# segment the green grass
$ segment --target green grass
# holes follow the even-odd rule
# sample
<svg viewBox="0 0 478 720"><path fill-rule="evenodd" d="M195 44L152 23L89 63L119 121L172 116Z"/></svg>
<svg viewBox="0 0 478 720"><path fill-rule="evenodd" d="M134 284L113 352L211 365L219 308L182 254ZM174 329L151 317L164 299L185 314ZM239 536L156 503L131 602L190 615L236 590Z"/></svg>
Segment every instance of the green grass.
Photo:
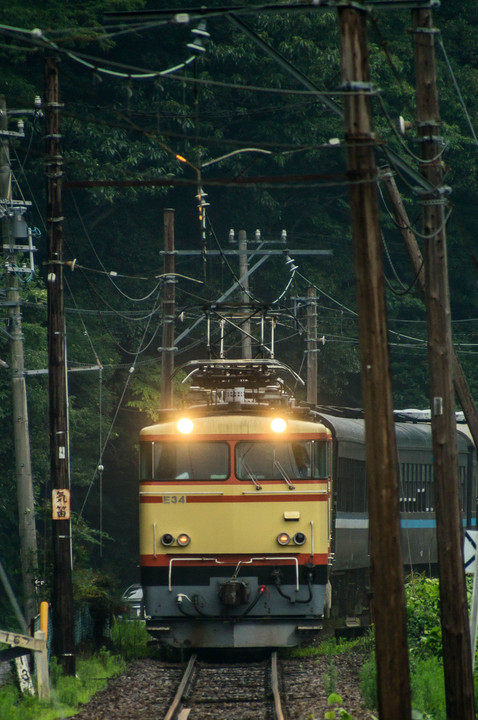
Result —
<svg viewBox="0 0 478 720"><path fill-rule="evenodd" d="M40 702L36 697L22 696L13 683L0 689L0 720L52 720L69 717L77 713L79 704L88 702L95 693L107 686L107 679L123 671L127 665L123 658L102 649L98 654L88 658L77 658L76 669L76 677L63 676L55 660L50 663L50 671L51 699L50 703Z"/></svg>
<svg viewBox="0 0 478 720"><path fill-rule="evenodd" d="M423 713L424 718L433 718L433 720L446 720L447 715L446 707L443 666L440 658L432 657L425 660L421 660L411 664L411 682L412 706Z"/></svg>
<svg viewBox="0 0 478 720"><path fill-rule="evenodd" d="M87 703L96 693L106 687L108 678L120 673L126 668L126 662L141 657L151 656L156 652L147 645L151 637L146 631L144 621L120 619L113 623L111 638L111 652L103 648L93 654L77 657L75 677L61 675L61 669L54 658L50 664L51 703L40 702L36 697L21 696L14 682L0 689L0 720L53 720L74 716L79 710L79 705Z"/></svg>
<svg viewBox="0 0 478 720"><path fill-rule="evenodd" d="M143 657L148 657L155 653L147 643L152 639L146 630L145 623L140 620L116 619L112 628L112 644L114 651L127 660Z"/></svg>
<svg viewBox="0 0 478 720"><path fill-rule="evenodd" d="M330 638L326 639L315 645L294 647L289 652L289 657L294 658L319 657L327 656L330 657L350 652L354 650L367 654L373 651L373 634L367 635L351 640Z"/></svg>

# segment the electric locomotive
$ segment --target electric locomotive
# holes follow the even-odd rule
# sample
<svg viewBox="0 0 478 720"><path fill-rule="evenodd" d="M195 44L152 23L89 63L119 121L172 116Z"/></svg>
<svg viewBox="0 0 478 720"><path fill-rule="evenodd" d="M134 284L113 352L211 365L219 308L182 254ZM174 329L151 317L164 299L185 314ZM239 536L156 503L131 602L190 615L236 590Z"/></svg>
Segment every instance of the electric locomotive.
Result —
<svg viewBox="0 0 478 720"><path fill-rule="evenodd" d="M290 369L274 360L218 360L192 363L191 376L206 400L183 411L163 410L158 423L142 429L140 436L140 537L141 579L148 632L162 643L183 648L231 648L292 646L319 630L330 607L330 582L332 518L331 459L333 434L308 407L296 407L279 376Z"/></svg>

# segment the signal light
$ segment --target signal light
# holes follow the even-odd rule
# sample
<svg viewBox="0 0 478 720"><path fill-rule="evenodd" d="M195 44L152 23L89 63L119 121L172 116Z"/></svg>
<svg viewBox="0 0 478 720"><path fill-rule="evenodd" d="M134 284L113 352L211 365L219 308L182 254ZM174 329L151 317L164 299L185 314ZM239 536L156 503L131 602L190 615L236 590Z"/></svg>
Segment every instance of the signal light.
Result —
<svg viewBox="0 0 478 720"><path fill-rule="evenodd" d="M303 533L299 532L294 535L293 540L296 545L303 545L306 541L306 535Z"/></svg>
<svg viewBox="0 0 478 720"><path fill-rule="evenodd" d="M277 541L279 544L283 546L287 545L290 541L290 536L286 533L280 533L277 537Z"/></svg>
<svg viewBox="0 0 478 720"><path fill-rule="evenodd" d="M270 424L271 429L273 432L280 433L284 432L287 427L287 423L285 419L280 417L279 417L272 419L272 420Z"/></svg>
<svg viewBox="0 0 478 720"><path fill-rule="evenodd" d="M164 546L171 546L174 542L174 538L171 534L167 533L161 537L161 541Z"/></svg>
<svg viewBox="0 0 478 720"><path fill-rule="evenodd" d="M192 432L194 425L192 421L188 418L180 418L182 419L178 420L176 426L178 431L183 434L188 434Z"/></svg>
<svg viewBox="0 0 478 720"><path fill-rule="evenodd" d="M177 544L181 546L182 547L188 546L191 540L190 538L187 534L183 533L178 536L177 540Z"/></svg>

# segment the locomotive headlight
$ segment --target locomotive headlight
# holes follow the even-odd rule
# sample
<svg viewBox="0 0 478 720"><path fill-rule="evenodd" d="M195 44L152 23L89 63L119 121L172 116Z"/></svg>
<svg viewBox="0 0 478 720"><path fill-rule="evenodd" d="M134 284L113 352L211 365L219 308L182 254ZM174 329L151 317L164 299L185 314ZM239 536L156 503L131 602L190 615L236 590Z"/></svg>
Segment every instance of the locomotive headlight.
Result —
<svg viewBox="0 0 478 720"><path fill-rule="evenodd" d="M290 542L290 536L286 533L280 533L277 537L277 542L281 545L285 546L286 545Z"/></svg>
<svg viewBox="0 0 478 720"><path fill-rule="evenodd" d="M182 547L188 546L191 540L190 537L186 534L185 533L181 533L177 538L177 544Z"/></svg>
<svg viewBox="0 0 478 720"><path fill-rule="evenodd" d="M306 541L306 535L303 533L299 532L294 535L293 540L296 545L303 545Z"/></svg>
<svg viewBox="0 0 478 720"><path fill-rule="evenodd" d="M161 543L165 546L171 546L174 542L174 538L171 534L167 533L161 537Z"/></svg>
<svg viewBox="0 0 478 720"><path fill-rule="evenodd" d="M194 425L192 421L188 418L180 418L182 419L178 420L176 426L178 431L183 434L188 434L192 432Z"/></svg>
<svg viewBox="0 0 478 720"><path fill-rule="evenodd" d="M271 429L273 432L280 433L284 432L287 427L287 423L285 419L280 417L279 417L272 419L272 420L270 424Z"/></svg>

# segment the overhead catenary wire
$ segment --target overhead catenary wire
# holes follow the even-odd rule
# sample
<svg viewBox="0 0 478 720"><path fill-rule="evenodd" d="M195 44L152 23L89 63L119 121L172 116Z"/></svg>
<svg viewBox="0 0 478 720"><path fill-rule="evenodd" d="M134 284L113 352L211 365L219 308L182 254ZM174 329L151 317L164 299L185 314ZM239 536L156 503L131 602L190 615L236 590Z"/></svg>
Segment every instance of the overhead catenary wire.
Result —
<svg viewBox="0 0 478 720"><path fill-rule="evenodd" d="M149 316L144 316L147 318ZM282 296L281 295L281 297L282 297Z"/></svg>
<svg viewBox="0 0 478 720"><path fill-rule="evenodd" d="M150 118L150 115L137 110L119 111L115 107L82 104L82 110L88 110L95 113L102 112L109 112L120 118L127 118L126 122L115 122L97 116L93 117L87 116L75 110L65 109L62 116L87 124L91 124L98 127L104 127L128 130L134 129L151 138L158 136L190 141L192 137L186 133L175 132L162 128L161 130L150 128L144 128L136 124L131 125L129 116ZM292 143L282 143L274 141L261 140L261 146L265 149L269 147L276 149L276 155L288 155L309 150L326 149L334 150L341 146L329 142L300 144ZM197 141L206 144L234 145L246 149L256 141L251 139L205 136L197 135ZM182 115L175 116L163 115L159 120L182 119ZM70 103L68 108L75 107L75 103ZM156 112L153 119L158 120L158 116ZM171 154L176 153L170 148Z"/></svg>
<svg viewBox="0 0 478 720"><path fill-rule="evenodd" d="M102 465L102 461L105 450L111 436L117 417L125 396L133 374L136 369L137 362L139 355L143 353L151 343L151 340L145 348L144 343L149 326L149 322L144 331L135 356L133 362L130 366L119 401L118 401L114 415L111 421L107 435L102 447L99 452L99 459L97 463L79 514L80 518L83 513L90 493L99 470L99 466Z"/></svg>
<svg viewBox="0 0 478 720"><path fill-rule="evenodd" d="M114 315L120 318L124 318L121 312L111 307L104 297L90 281L87 275L85 273L84 278L89 288L92 299L97 298L102 304L110 308ZM135 356L136 351L125 348L123 344L116 339L108 325L104 322L102 314L97 313L98 317L103 324L105 331L111 339L116 347L127 355ZM153 311L151 311L141 320L146 320L148 327L151 320L157 313L159 302L154 302ZM156 336L159 326L159 324L154 334Z"/></svg>
<svg viewBox="0 0 478 720"><path fill-rule="evenodd" d="M308 91L304 91L302 92L306 92ZM146 317L148 317L147 315Z"/></svg>
<svg viewBox="0 0 478 720"><path fill-rule="evenodd" d="M77 204L74 194L72 200L85 236L88 241L89 245L98 261L102 271L108 278L118 293L127 299L132 302L143 302L150 299L150 298L157 290L160 285L158 282L151 292L140 298L134 298L124 292L114 280L115 275L112 274L112 272L108 272L96 249L95 245L92 240Z"/></svg>
<svg viewBox="0 0 478 720"><path fill-rule="evenodd" d="M297 274L303 279L311 286L315 288L321 294L328 298L332 302L344 310L346 310L351 316L358 317L358 313L344 305L321 289L320 287L298 271ZM393 335L405 338L419 343L423 342L423 338L416 338L412 336L406 335L397 332L389 329L389 333Z"/></svg>
<svg viewBox="0 0 478 720"><path fill-rule="evenodd" d="M446 65L462 108L475 144L478 145L478 139L469 113L454 73L442 39L441 33L437 37L438 44L445 60Z"/></svg>
<svg viewBox="0 0 478 720"><path fill-rule="evenodd" d="M15 33L23 37L25 41L33 44L40 48L45 48L53 50L57 53L67 57L71 60L97 73L108 75L113 77L131 80L139 80L163 77L182 69L194 61L196 56L195 54L190 55L186 60L173 66L160 70L140 71L136 72L131 68L129 72L110 69L113 67L122 67L121 63L110 61L103 58L100 62L111 67L104 67L97 62L98 58L93 57L83 53L73 51L62 47L52 40L39 28L35 28L31 30L4 25L0 25L0 31L8 34Z"/></svg>
<svg viewBox="0 0 478 720"><path fill-rule="evenodd" d="M84 334L87 338L94 357L96 363L101 371L103 367L93 343L92 339L86 327L81 310L78 309L74 295L66 277L63 275L64 279L65 285L74 304L78 314L82 326L84 331Z"/></svg>
<svg viewBox="0 0 478 720"><path fill-rule="evenodd" d="M172 276L180 278L200 284L204 284L203 281L181 273L161 273L148 276L142 275L134 275L122 273L111 270L91 268L83 265L75 261L74 269L81 269L85 271L114 278L122 278L131 280L148 281L162 279L167 276ZM133 302L141 302L148 299L152 296L159 286L158 283L149 294L141 298L127 298Z"/></svg>

